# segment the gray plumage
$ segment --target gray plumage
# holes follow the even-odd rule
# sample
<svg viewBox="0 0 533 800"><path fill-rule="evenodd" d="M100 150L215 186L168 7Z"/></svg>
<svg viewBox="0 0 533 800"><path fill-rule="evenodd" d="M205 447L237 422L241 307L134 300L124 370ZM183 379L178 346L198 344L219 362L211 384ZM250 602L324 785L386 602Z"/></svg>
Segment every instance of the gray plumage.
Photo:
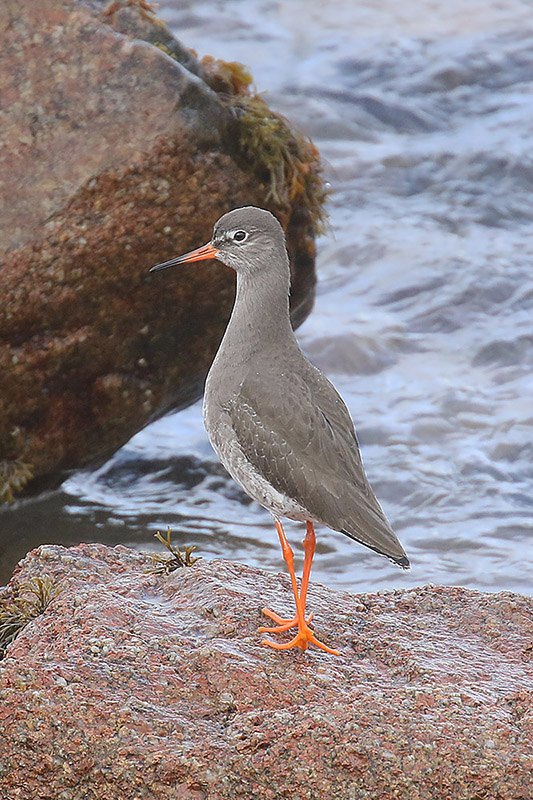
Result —
<svg viewBox="0 0 533 800"><path fill-rule="evenodd" d="M319 523L341 532L406 568L410 565L407 556L389 524L366 478L352 421L345 403L328 379L306 359L300 349L290 324L288 300L290 273L283 230L274 216L262 209L247 207L232 211L222 217L215 226L211 246L217 250L217 258L237 272L237 295L231 319L207 379L203 407L205 426L212 445L226 468L243 490L275 515Z"/></svg>

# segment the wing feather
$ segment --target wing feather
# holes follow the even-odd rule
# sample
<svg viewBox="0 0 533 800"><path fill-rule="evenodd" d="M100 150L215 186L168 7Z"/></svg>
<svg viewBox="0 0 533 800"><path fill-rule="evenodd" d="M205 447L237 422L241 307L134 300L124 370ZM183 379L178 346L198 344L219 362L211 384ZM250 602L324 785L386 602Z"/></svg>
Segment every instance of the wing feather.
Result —
<svg viewBox="0 0 533 800"><path fill-rule="evenodd" d="M263 390L269 375L249 373L243 381L238 392L227 408L235 435L247 459L272 486L308 510L312 518L387 556L403 566L408 566L408 560L400 543L391 528L366 478L354 427L346 405L334 387L316 368L308 364L309 369L301 375L271 374L277 393L275 400Z"/></svg>

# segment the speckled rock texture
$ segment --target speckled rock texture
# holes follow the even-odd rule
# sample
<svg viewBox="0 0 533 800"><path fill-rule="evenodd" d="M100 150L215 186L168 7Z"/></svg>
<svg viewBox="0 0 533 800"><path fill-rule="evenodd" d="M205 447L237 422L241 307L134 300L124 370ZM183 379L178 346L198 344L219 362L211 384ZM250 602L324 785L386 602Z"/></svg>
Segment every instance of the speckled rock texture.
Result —
<svg viewBox="0 0 533 800"><path fill-rule="evenodd" d="M311 310L314 286L314 231L322 195L318 155L311 144L298 137L249 90L250 78L240 66L204 59L203 63L170 35L143 0L113 2L70 0L6 0L0 10L3 105L0 138L0 502L11 498L28 480L85 464L113 451L152 418L171 406L185 405L200 395L203 381L226 324L233 300L234 276L228 269L209 261L163 276L148 276L149 266L208 241L215 219L235 206L254 204L271 208L285 226L293 264L293 309L295 325Z"/></svg>
<svg viewBox="0 0 533 800"><path fill-rule="evenodd" d="M61 590L42 615L32 621L8 647L0 668L0 797L15 800L137 800L289 798L293 800L393 800L529 800L533 795L533 736L532 599L511 593L487 594L451 587L429 587L357 596L311 584L308 602L318 637L341 650L340 658L316 650L277 652L261 645L261 608L266 605L283 614L292 613L289 579L226 561L202 561L167 575L151 573L152 558L121 547L83 545L70 549L47 545L29 554L17 570L3 598L4 606L36 576L54 581Z"/></svg>

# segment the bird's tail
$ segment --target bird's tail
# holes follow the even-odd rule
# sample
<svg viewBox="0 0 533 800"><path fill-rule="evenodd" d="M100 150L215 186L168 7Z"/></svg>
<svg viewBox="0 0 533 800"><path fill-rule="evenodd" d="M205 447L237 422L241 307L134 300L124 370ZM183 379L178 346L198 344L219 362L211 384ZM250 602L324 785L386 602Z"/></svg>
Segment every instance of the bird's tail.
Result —
<svg viewBox="0 0 533 800"><path fill-rule="evenodd" d="M404 570L410 570L410 562L401 544L392 530L388 525L387 528L380 530L380 536L373 536L372 539L367 535L359 535L355 532L350 531L342 527L339 531L353 540L384 556ZM387 534L384 537L383 533ZM375 541L379 538L380 541Z"/></svg>

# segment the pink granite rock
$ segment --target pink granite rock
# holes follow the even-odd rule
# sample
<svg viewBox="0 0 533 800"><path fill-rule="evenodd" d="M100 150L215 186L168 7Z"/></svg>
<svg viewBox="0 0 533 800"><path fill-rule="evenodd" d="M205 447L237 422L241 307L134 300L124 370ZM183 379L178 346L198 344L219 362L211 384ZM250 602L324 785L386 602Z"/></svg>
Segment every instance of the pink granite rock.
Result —
<svg viewBox="0 0 533 800"><path fill-rule="evenodd" d="M61 590L42 615L33 620L8 647L0 668L0 797L12 800L145 800L267 798L447 800L529 800L533 795L533 736L532 599L510 593L486 594L453 587L431 587L357 596L311 584L309 606L314 611L317 636L340 650L340 658L317 651L279 653L260 645L261 608L266 605L284 614L292 611L289 579L234 563L204 560L168 575L153 575L151 558L119 546L83 545L69 549L47 545L31 553L20 565L1 601L5 611L14 593L21 597L37 575L53 581Z"/></svg>

